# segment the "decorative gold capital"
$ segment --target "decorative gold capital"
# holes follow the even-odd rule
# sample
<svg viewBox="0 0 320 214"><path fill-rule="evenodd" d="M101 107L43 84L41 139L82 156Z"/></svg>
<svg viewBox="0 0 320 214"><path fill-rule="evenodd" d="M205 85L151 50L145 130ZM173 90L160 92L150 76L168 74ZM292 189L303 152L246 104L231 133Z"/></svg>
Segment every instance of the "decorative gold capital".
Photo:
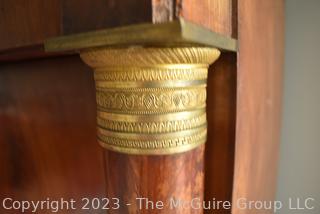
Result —
<svg viewBox="0 0 320 214"><path fill-rule="evenodd" d="M96 86L98 137L99 143L105 148L122 153L160 155L177 153L187 151L198 146L206 141L206 115L205 111L206 101L206 85L208 66L218 58L220 53L217 49L202 47L150 48L135 47L133 48L97 48L81 52L82 59L93 68Z"/></svg>

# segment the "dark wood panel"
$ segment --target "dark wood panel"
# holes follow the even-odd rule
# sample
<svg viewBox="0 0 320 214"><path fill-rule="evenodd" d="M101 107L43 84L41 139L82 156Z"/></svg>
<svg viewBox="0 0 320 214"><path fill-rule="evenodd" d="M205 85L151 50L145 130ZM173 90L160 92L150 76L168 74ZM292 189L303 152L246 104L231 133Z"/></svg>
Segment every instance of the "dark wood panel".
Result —
<svg viewBox="0 0 320 214"><path fill-rule="evenodd" d="M233 172L234 162L235 123L236 101L236 53L222 53L219 59L211 66L209 70L207 92L208 90L207 103L208 137L206 145L205 178L205 198L207 202L214 198L218 201L232 201ZM222 209L210 210L206 210L205 213L230 213L232 210L226 210Z"/></svg>
<svg viewBox="0 0 320 214"><path fill-rule="evenodd" d="M60 16L60 0L30 0L26 1L22 0L0 0L0 50L32 44L42 43L44 39L51 37L60 35L60 27L61 23Z"/></svg>
<svg viewBox="0 0 320 214"><path fill-rule="evenodd" d="M68 34L80 32L83 32L105 28L116 27L132 24L147 22L152 22L152 11L151 0L90 0L92 1L84 0L62 0L63 20L62 24L63 26L63 33Z"/></svg>
<svg viewBox="0 0 320 214"><path fill-rule="evenodd" d="M18 48L7 49L2 51L0 49L0 63L11 62L24 60L39 59L43 58L56 57L61 56L59 57L74 55L79 55L73 51L55 52L46 52L44 49L44 45L40 44L34 44L34 45L18 47Z"/></svg>
<svg viewBox="0 0 320 214"><path fill-rule="evenodd" d="M74 198L103 196L105 188L104 182L102 152L96 141L96 113L94 84L92 72L76 57L71 57L3 64L0 67L0 183L1 197L11 197L17 200L44 200L48 197L57 199L64 198ZM79 208L75 213L82 213Z"/></svg>
<svg viewBox="0 0 320 214"><path fill-rule="evenodd" d="M275 193L277 165L280 129L281 109L282 82L284 34L284 1L278 0L261 1L251 0L239 0L239 23L241 23L239 30L239 43L237 103L236 148L234 186L233 199L234 205L239 198L245 198L249 200L273 201ZM233 213L255 213L273 213L272 211L258 210L241 210L234 206Z"/></svg>

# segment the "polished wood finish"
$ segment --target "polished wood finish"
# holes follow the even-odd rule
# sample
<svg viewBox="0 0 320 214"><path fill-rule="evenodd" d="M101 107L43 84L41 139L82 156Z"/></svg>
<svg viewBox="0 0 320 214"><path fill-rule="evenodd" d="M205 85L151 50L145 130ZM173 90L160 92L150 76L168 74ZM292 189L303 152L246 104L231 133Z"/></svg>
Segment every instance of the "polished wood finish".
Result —
<svg viewBox="0 0 320 214"><path fill-rule="evenodd" d="M0 63L12 62L17 61L27 60L36 59L40 59L47 58L56 57L60 56L61 57L65 56L76 55L76 53L71 51L51 52L49 52L45 51L45 48L43 44L36 44L28 46L28 45L21 47L13 48L0 51Z"/></svg>
<svg viewBox="0 0 320 214"><path fill-rule="evenodd" d="M235 170L233 196L234 204L240 198L247 198L247 200L261 200L272 201L275 196L277 161L279 146L281 97L282 85L284 24L284 2L277 0L262 1L248 0L243 1L239 1L239 23L241 23L239 31L239 41L237 93L237 120L236 131ZM241 210L233 205L233 214L246 213L272 213L272 211L258 210Z"/></svg>
<svg viewBox="0 0 320 214"><path fill-rule="evenodd" d="M181 154L157 156L135 155L129 155L105 150L105 163L107 167L105 168L106 176L107 197L115 197L120 198L121 206L119 210L114 210L110 212L119 214L128 213L138 213L143 214L154 213L177 214L198 214L202 213L202 209L191 209L182 207L175 209L170 209L170 199L179 199L182 201L190 202L193 198L198 198L203 199L204 159L204 146L202 145L196 149ZM165 203L164 209L141 209L136 199L140 197L147 198L154 202L159 200ZM127 203L131 203L128 207Z"/></svg>
<svg viewBox="0 0 320 214"><path fill-rule="evenodd" d="M1 194L0 198L11 197L16 200L44 200L48 197L52 199L64 198L68 199L73 198L78 200L82 197L103 197L105 188L103 172L102 150L96 142L95 118L96 114L94 83L92 73L89 68L82 63L78 56L74 56L13 63L0 64L0 175L0 186ZM7 210L0 213L10 213ZM40 213L51 213L44 211ZM80 213L80 209L75 213Z"/></svg>
<svg viewBox="0 0 320 214"><path fill-rule="evenodd" d="M63 16L62 25L64 35L95 30L100 29L123 26L140 23L152 22L152 11L151 0L89 0L91 1L83 0L60 0L62 5Z"/></svg>
<svg viewBox="0 0 320 214"><path fill-rule="evenodd" d="M208 83L207 92L208 90L207 101L208 139L206 145L205 172L205 200L209 201L213 199L224 201L232 201L232 195L233 174L234 158L235 127L236 97L236 79L237 75L236 70L236 53L222 53L219 59L209 68ZM230 213L230 210L221 209L215 210L205 210L205 213Z"/></svg>
<svg viewBox="0 0 320 214"><path fill-rule="evenodd" d="M60 26L61 22L60 17L61 17L60 4L58 0L46 0L48 1L38 0L19 1L15 0L2 0L0 3L0 50L10 49L27 45L40 44L47 38L61 35L61 30Z"/></svg>
<svg viewBox="0 0 320 214"><path fill-rule="evenodd" d="M205 27L223 35L232 37L236 37L237 26L236 21L236 14L237 8L236 2L238 1L232 0L202 0L200 4L198 0L180 0L176 1L176 7L178 8L175 15L183 17L187 20L189 20L195 23Z"/></svg>

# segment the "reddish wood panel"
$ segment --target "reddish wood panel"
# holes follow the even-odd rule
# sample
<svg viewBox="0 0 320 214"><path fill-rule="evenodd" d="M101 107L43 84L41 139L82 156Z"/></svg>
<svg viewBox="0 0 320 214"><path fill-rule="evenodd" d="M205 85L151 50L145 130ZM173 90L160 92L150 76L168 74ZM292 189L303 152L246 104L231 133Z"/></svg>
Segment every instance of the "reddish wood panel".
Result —
<svg viewBox="0 0 320 214"><path fill-rule="evenodd" d="M280 130L282 82L284 34L284 2L280 0L259 1L253 0L246 0L244 1L239 1L239 23L241 23L239 30L238 74L237 91L237 112L235 169L233 199L233 204L236 204L239 198L245 198L248 200L273 200L275 195L277 163ZM273 213L272 211L260 210L242 210L233 205L233 213L237 214L240 213Z"/></svg>
<svg viewBox="0 0 320 214"><path fill-rule="evenodd" d="M187 20L202 26L211 30L222 34L226 36L235 37L237 36L237 0L205 0L201 1L195 0L152 0L153 14L153 22L157 23L160 22L166 22L181 17Z"/></svg>
<svg viewBox="0 0 320 214"><path fill-rule="evenodd" d="M237 26L236 21L236 9L237 11L236 2L238 1L232 0L204 0L200 2L199 0L178 0L176 8L178 8L176 12L177 16L180 16L190 21L222 34L227 36L231 36L236 37L236 30L235 26Z"/></svg>
<svg viewBox="0 0 320 214"><path fill-rule="evenodd" d="M61 23L60 16L60 0L30 0L26 1L16 0L17 1L9 0L1 0L0 3L0 50L3 49L11 48L25 45L42 43L44 39L49 37L58 36L60 33L60 27Z"/></svg>
<svg viewBox="0 0 320 214"><path fill-rule="evenodd" d="M213 199L224 201L232 201L233 172L234 162L235 123L236 101L236 53L222 53L220 57L209 69L207 93L207 107L208 133L208 139L206 145L205 178L205 198L207 202ZM221 207L220 209L210 210L206 210L205 213L221 213L225 214L231 212L231 210L226 210Z"/></svg>
<svg viewBox="0 0 320 214"><path fill-rule="evenodd" d="M10 63L0 65L0 183L1 197L11 197L16 200L44 200L48 197L52 199L69 198L79 199L83 197L104 197L104 182L102 152L96 141L95 116L96 116L95 93L93 75L89 68L82 63L78 56L71 57ZM81 209L77 209L74 213L81 213ZM9 213L9 211L0 211L2 213ZM52 213L42 211L38 213Z"/></svg>
<svg viewBox="0 0 320 214"><path fill-rule="evenodd" d="M131 213L148 214L152 213L175 214L202 214L202 209L193 209L181 206L175 209L170 208L170 199L178 199L190 203L193 198L198 198L203 199L204 185L204 175L203 171L204 167L204 145L195 149L181 154L157 156L129 155L109 151L105 150L105 169L107 181L106 196L111 198L114 197L119 198L121 203L120 209L116 210L110 210L110 213L122 214L127 213ZM144 197L149 199L154 202L159 200L164 202L164 209L141 209L136 199L140 197ZM131 204L128 207L127 203Z"/></svg>

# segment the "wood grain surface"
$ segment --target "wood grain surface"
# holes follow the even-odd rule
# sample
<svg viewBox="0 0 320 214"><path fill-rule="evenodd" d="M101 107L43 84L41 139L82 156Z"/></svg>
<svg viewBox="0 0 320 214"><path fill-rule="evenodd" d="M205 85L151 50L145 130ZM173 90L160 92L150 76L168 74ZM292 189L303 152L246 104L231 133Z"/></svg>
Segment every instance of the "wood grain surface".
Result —
<svg viewBox="0 0 320 214"><path fill-rule="evenodd" d="M240 197L249 200L274 200L276 184L277 164L279 145L281 111L282 82L284 34L284 1L278 0L261 1L251 0L240 0L238 4L239 6L239 23L241 23L239 30L238 76L237 85L237 116L236 135L235 168L233 196L234 205ZM269 210L242 210L233 205L233 214L248 213L274 213Z"/></svg>
<svg viewBox="0 0 320 214"><path fill-rule="evenodd" d="M151 0L89 0L91 1L83 0L61 0L61 5L63 17L62 22L63 34L72 34L80 32L84 32L92 30L115 27L147 22L152 22L152 13Z"/></svg>
<svg viewBox="0 0 320 214"><path fill-rule="evenodd" d="M182 17L190 21L205 27L223 35L232 37L236 38L237 32L237 22L236 24L237 9L236 0L202 0L201 3L197 0L176 0L176 7L178 8L176 12L177 17L181 16Z"/></svg>
<svg viewBox="0 0 320 214"><path fill-rule="evenodd" d="M233 172L234 162L235 123L236 114L236 80L237 76L236 69L236 53L222 53L218 60L209 68L207 95L207 109L208 131L208 139L206 145L205 172L205 201L211 201L214 197L216 200L227 201L232 201ZM212 210L205 210L205 213L230 213L232 210L226 210L221 207L220 209Z"/></svg>
<svg viewBox="0 0 320 214"><path fill-rule="evenodd" d="M46 198L57 199L63 198L68 199L72 198L79 200L83 197L103 197L105 188L103 170L102 150L96 142L95 118L96 112L93 75L89 68L82 63L78 56L70 57L0 64L0 149L0 201L5 197L11 197L16 200L46 200ZM77 210L68 212L62 211L58 213L88 213L77 208ZM0 213L10 213L8 210L4 211L0 209ZM52 213L44 210L38 213ZM11 211L15 214L21 212Z"/></svg>
<svg viewBox="0 0 320 214"><path fill-rule="evenodd" d="M110 210L110 213L115 213L119 214L132 213L146 214L153 213L176 214L199 214L203 213L202 209L194 209L187 207L180 206L174 209L170 205L172 200L190 203L193 198L203 199L204 185L204 147L203 145L195 149L184 153L172 155L153 156L139 155L130 155L117 153L109 151L105 151L105 157L106 189L106 196L119 198L121 202L121 207L117 210ZM151 201L155 202L160 200L164 202L164 209L151 209L151 205L142 209L135 198L147 198ZM127 203L131 204L128 207Z"/></svg>
<svg viewBox="0 0 320 214"><path fill-rule="evenodd" d="M47 38L61 35L61 19L60 0L30 0L26 1L14 0L0 0L0 51L2 50L41 43Z"/></svg>

